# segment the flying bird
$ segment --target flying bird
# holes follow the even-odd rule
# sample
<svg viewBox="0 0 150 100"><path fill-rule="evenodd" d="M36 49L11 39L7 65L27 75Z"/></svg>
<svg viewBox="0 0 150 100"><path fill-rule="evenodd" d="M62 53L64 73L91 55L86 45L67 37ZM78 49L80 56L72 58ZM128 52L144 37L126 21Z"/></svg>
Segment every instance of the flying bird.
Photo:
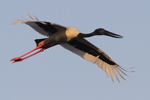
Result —
<svg viewBox="0 0 150 100"><path fill-rule="evenodd" d="M113 72L118 82L120 82L118 76L119 74L124 80L125 78L120 74L128 75L123 71L128 71L126 70L115 62L103 51L86 40L85 38L90 37L97 35L104 35L116 38L123 38L122 36L108 31L102 28L95 29L94 31L88 34L84 34L80 32L74 27L66 27L55 23L43 21L39 21L35 15L33 13L34 18L32 18L28 13L28 16L33 20L18 20L12 23L13 25L18 24L24 23L28 25L41 34L47 36L48 38L39 39L35 39L35 40L37 47L29 52L19 57L17 57L10 60L14 62L12 63L19 62L32 56L47 49L51 47L59 44L60 45L66 49L74 53L91 62L96 64L105 71L108 77L109 77L109 73L113 82L114 82ZM34 51L38 49L40 49L40 50L26 57L23 57Z"/></svg>

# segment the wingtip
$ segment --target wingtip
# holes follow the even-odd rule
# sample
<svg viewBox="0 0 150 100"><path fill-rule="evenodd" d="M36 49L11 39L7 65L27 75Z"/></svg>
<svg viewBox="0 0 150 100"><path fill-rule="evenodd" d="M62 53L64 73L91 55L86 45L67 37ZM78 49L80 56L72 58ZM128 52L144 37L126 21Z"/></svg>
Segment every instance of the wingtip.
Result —
<svg viewBox="0 0 150 100"><path fill-rule="evenodd" d="M18 20L16 21L15 21L11 24L13 25L22 23Z"/></svg>
<svg viewBox="0 0 150 100"><path fill-rule="evenodd" d="M14 22L10 25L15 25L15 22Z"/></svg>
<svg viewBox="0 0 150 100"><path fill-rule="evenodd" d="M33 13L34 18L39 21L35 15Z"/></svg>
<svg viewBox="0 0 150 100"><path fill-rule="evenodd" d="M117 69L113 68L113 73L114 71L115 76L119 83L120 83L119 79L117 75L116 70Z"/></svg>
<svg viewBox="0 0 150 100"><path fill-rule="evenodd" d="M28 12L28 16L32 19L34 20L30 15Z"/></svg>
<svg viewBox="0 0 150 100"><path fill-rule="evenodd" d="M111 78L114 83L114 79L112 69L113 68L109 67L110 73Z"/></svg>

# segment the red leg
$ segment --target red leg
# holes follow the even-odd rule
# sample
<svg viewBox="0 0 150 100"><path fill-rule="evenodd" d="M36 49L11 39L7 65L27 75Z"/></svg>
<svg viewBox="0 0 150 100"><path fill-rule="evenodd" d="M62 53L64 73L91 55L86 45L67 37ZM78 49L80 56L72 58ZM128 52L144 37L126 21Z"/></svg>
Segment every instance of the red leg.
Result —
<svg viewBox="0 0 150 100"><path fill-rule="evenodd" d="M20 58L16 60L15 59L13 63L22 61L23 60L28 58L41 52L45 50L45 48L44 48L40 50L35 53L24 58Z"/></svg>
<svg viewBox="0 0 150 100"><path fill-rule="evenodd" d="M19 61L22 61L21 57L22 57L38 49L41 47L47 44L47 43L50 43L51 41L48 42L44 44L38 46L36 48L30 51L31 51L19 57L16 57L16 58L11 59L11 61L15 61L13 62L14 63L14 62L19 62ZM41 50L35 53L34 53L34 55L40 52L43 51L48 48L43 48L43 49L41 49ZM30 56L24 58L23 60L30 57ZM33 57L33 54L32 54ZM51 46L50 46L51 47ZM48 47L49 48L49 47Z"/></svg>
<svg viewBox="0 0 150 100"><path fill-rule="evenodd" d="M42 52L47 49L55 45L52 45L52 46L45 48L42 49L36 52L35 53L24 58L20 58L16 60L15 59L13 63L18 62L19 62L26 59L39 53Z"/></svg>

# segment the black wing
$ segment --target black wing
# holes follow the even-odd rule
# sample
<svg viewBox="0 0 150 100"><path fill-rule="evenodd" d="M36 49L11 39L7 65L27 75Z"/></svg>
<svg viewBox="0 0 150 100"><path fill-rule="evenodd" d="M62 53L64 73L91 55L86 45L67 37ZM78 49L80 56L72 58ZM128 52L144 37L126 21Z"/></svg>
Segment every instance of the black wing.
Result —
<svg viewBox="0 0 150 100"><path fill-rule="evenodd" d="M34 20L18 20L11 24L15 25L13 24L19 24L24 23L28 25L41 34L49 37L51 35L57 32L61 31L65 31L66 29L66 27L64 26L59 25L59 24L48 22L42 21L38 21L38 19L34 16L36 20L33 19L29 14L28 14L31 19L32 19Z"/></svg>
<svg viewBox="0 0 150 100"><path fill-rule="evenodd" d="M71 40L67 43L63 44L60 45L67 49L76 54L89 61L96 64L105 71L108 77L109 77L109 72L110 74L113 82L114 80L113 76L113 72L119 82L119 80L117 74L118 73L124 80L124 77L119 73L121 72L126 75L122 70L125 70L116 63L109 57L108 56L107 54L100 49L95 46L86 40L82 38L76 38Z"/></svg>

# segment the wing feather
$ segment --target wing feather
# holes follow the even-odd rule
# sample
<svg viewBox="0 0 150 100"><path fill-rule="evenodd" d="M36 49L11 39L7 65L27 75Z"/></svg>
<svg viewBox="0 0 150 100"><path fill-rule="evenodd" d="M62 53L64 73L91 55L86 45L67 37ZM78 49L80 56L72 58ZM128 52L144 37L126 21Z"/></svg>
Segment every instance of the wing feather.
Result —
<svg viewBox="0 0 150 100"><path fill-rule="evenodd" d="M35 15L33 13L34 18L39 21Z"/></svg>
<svg viewBox="0 0 150 100"><path fill-rule="evenodd" d="M111 66L109 65L107 66L110 66L109 68L112 81L114 82L113 74Z"/></svg>
<svg viewBox="0 0 150 100"><path fill-rule="evenodd" d="M113 71L115 75L117 80L119 81L117 82L120 82L116 72L115 68L113 68Z"/></svg>
<svg viewBox="0 0 150 100"><path fill-rule="evenodd" d="M108 66L104 66L106 67L106 73L109 79L109 67Z"/></svg>
<svg viewBox="0 0 150 100"><path fill-rule="evenodd" d="M99 68L102 68L103 70L102 62L104 61L100 60L99 61L99 65L98 63Z"/></svg>
<svg viewBox="0 0 150 100"><path fill-rule="evenodd" d="M123 73L123 74L127 76L127 74L123 72L120 68L121 67L118 67L119 71Z"/></svg>
<svg viewBox="0 0 150 100"><path fill-rule="evenodd" d="M34 20L30 15L28 12L28 16L33 20Z"/></svg>
<svg viewBox="0 0 150 100"><path fill-rule="evenodd" d="M106 68L105 64L106 66L105 62L100 62L103 64L101 65L103 70L106 72Z"/></svg>
<svg viewBox="0 0 150 100"><path fill-rule="evenodd" d="M118 68L116 68L116 70L121 77L125 80L125 79L120 73L118 70Z"/></svg>

